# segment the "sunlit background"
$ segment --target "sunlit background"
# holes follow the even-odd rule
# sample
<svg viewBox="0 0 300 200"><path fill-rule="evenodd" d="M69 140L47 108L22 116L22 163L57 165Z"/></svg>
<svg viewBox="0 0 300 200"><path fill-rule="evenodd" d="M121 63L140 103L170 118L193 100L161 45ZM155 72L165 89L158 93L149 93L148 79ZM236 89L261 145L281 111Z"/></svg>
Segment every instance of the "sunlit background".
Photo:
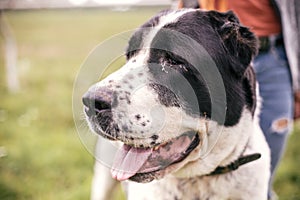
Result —
<svg viewBox="0 0 300 200"><path fill-rule="evenodd" d="M82 144L75 129L72 112L72 96L73 84L77 73L88 54L95 46L111 36L137 27L159 11L170 7L174 4L169 0L45 0L0 0L0 10L1 14L0 23L0 120L0 200L28 199L33 200L41 199L46 200L60 199L65 200L77 200L89 199L94 160ZM295 130L290 136L287 150L278 171L274 188L282 200L293 200L300 199L300 149L299 145L300 137L299 123L295 123ZM112 199L118 200L123 199L121 190L117 189L112 195ZM10 60L7 64L7 52L9 52Z"/></svg>

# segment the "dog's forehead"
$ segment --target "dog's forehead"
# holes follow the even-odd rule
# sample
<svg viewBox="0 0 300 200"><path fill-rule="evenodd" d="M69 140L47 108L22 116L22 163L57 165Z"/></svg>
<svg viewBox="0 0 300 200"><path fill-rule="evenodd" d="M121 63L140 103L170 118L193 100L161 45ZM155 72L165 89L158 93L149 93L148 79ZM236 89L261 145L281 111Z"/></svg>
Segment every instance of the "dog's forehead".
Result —
<svg viewBox="0 0 300 200"><path fill-rule="evenodd" d="M135 55L137 55L143 49L147 49L151 48L151 43L152 45L153 40L161 29L170 24L172 24L177 23L180 18L188 13L191 13L196 11L193 9L182 9L184 10L168 11L164 11L158 14L149 20L139 28L137 29L130 39L129 42L126 52L127 59L129 59Z"/></svg>
<svg viewBox="0 0 300 200"><path fill-rule="evenodd" d="M190 12L196 12L193 10L187 9L185 10L175 11L168 13L157 18L157 20L158 22L156 26L152 27L152 29L147 36L145 41L144 42L144 47L151 47L151 44L153 40L159 31L163 28L169 24L176 23L178 22L178 19Z"/></svg>
<svg viewBox="0 0 300 200"><path fill-rule="evenodd" d="M210 12L206 11L191 9L181 9L183 10L169 11L165 11L158 14L141 26L132 36L129 41L126 52L127 60L141 53L142 50L144 54L146 49L150 50L146 53L150 54L158 49L163 50L169 51L178 50L178 47L189 48L189 44L193 43L197 43L204 46L205 49L207 43L209 48L211 42L206 42L209 40L215 40L216 43L219 39L217 35L211 25L210 19L212 15ZM186 39L190 41L187 43L183 41Z"/></svg>

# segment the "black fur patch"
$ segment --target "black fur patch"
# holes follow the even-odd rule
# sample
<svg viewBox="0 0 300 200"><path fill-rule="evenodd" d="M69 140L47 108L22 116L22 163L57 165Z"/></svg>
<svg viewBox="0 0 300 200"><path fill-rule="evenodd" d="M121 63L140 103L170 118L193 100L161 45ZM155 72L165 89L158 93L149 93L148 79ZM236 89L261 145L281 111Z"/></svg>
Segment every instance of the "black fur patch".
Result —
<svg viewBox="0 0 300 200"><path fill-rule="evenodd" d="M152 27L155 27L159 22L161 16L166 15L166 14L171 11L165 10L163 11L162 11L153 17L145 23L139 28L136 31L130 39L126 51L126 56L127 60L128 60L136 54L142 49L144 41Z"/></svg>
<svg viewBox="0 0 300 200"><path fill-rule="evenodd" d="M250 79L244 76L245 72L249 65L252 58L256 53L256 39L252 33L247 28L240 25L238 20L232 12L220 13L213 11L204 11L196 10L182 15L177 21L165 25L156 35L152 40L149 61L149 69L156 83L151 85L158 94L161 102L167 106L179 106L184 108L188 114L205 116L227 126L232 126L238 123L240 118L243 107L246 106L253 112L255 105L255 94L253 88L253 83L249 83ZM130 41L130 46L135 41L141 41L142 39L138 32ZM155 17L142 27L158 22L161 15ZM224 84L225 93L224 98L217 92L222 91L221 85ZM213 73L215 67L221 78L216 80L217 74ZM128 47L130 53L133 47ZM212 111L214 111L214 115L212 117Z"/></svg>

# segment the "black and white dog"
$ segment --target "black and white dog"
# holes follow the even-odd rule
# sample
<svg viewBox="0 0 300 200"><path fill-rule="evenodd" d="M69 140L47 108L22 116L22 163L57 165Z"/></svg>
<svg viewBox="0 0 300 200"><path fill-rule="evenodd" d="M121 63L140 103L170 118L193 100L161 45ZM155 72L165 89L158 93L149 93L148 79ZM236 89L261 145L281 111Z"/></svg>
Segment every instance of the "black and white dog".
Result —
<svg viewBox="0 0 300 200"><path fill-rule="evenodd" d="M83 98L87 120L91 129L105 138L122 144L114 157L110 172L113 178L120 181L126 180L127 198L131 200L178 199L229 199L260 200L267 199L267 192L269 176L269 149L259 126L257 116L258 112L255 77L252 69L249 65L256 52L256 38L247 28L242 26L232 12L223 13L190 9L173 11L163 11L140 27L130 39L126 54L127 62L121 69L91 87ZM109 189L112 184L108 169L97 164L93 190L102 193L101 199L107 199L110 194Z"/></svg>

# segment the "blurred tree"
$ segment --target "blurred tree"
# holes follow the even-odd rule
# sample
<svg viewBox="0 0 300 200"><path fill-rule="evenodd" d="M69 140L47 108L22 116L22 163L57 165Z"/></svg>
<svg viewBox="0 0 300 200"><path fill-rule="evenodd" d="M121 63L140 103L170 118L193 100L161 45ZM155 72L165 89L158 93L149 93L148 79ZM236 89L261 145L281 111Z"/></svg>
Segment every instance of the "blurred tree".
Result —
<svg viewBox="0 0 300 200"><path fill-rule="evenodd" d="M17 47L15 39L12 31L10 27L8 22L5 17L3 11L0 10L0 31L3 36L4 40L5 61L6 71L6 77L8 90L11 92L17 92L19 89L19 82L17 72Z"/></svg>

